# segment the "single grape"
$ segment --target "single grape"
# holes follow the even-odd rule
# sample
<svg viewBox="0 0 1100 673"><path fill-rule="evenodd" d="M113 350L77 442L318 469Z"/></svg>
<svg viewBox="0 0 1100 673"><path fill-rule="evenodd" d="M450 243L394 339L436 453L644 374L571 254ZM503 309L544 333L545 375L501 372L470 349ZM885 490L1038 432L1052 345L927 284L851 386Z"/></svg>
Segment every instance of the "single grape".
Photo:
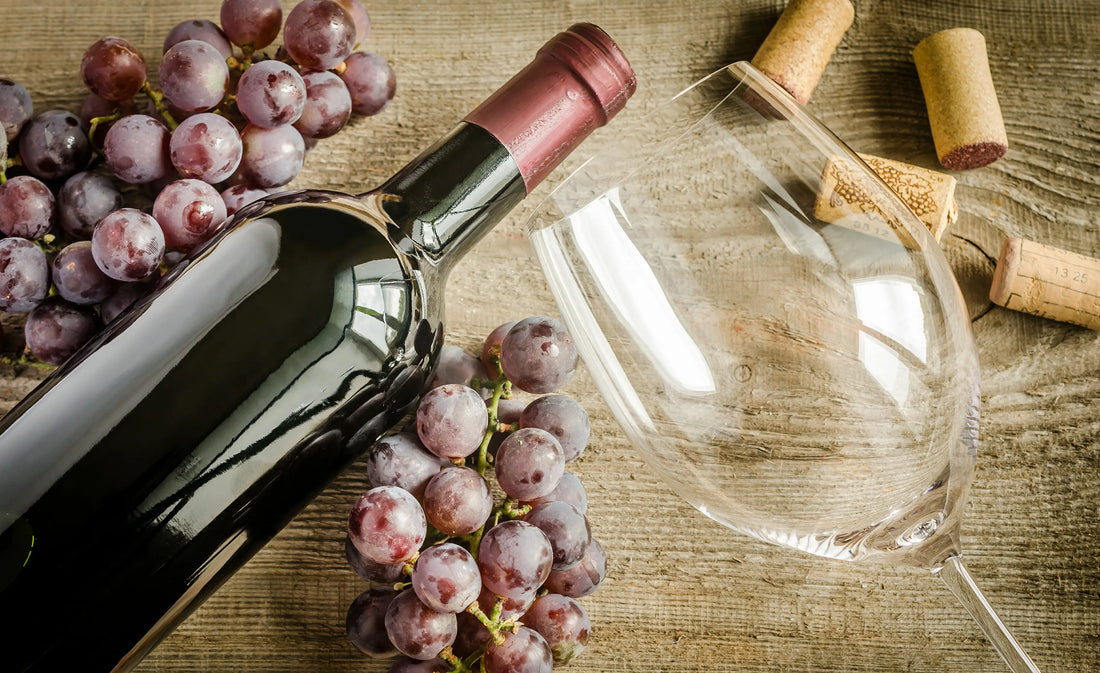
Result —
<svg viewBox="0 0 1100 673"><path fill-rule="evenodd" d="M387 610L385 618L385 627L390 640L400 652L414 659L421 660L433 659L446 647L452 644L457 632L457 624L455 615L434 610L424 605L413 590L405 590L395 597Z"/></svg>
<svg viewBox="0 0 1100 673"><path fill-rule="evenodd" d="M568 569L551 571L542 588L552 592L575 598L579 598L589 595L598 589L606 576L606 554L602 546L596 538L592 538L584 555L579 563Z"/></svg>
<svg viewBox="0 0 1100 673"><path fill-rule="evenodd" d="M160 224L167 247L182 251L189 251L210 238L227 217L227 213L224 202L216 189L206 182L193 179L184 179L171 182L163 188L154 201L153 217Z"/></svg>
<svg viewBox="0 0 1100 673"><path fill-rule="evenodd" d="M396 79L393 69L386 59L374 52L354 52L345 61L346 68L340 76L347 87L353 104L353 111L359 115L368 116L374 115L382 111L394 97L396 88Z"/></svg>
<svg viewBox="0 0 1100 673"><path fill-rule="evenodd" d="M351 97L342 79L334 73L327 71L311 71L303 74L302 78L306 88L306 101L301 115L294 124L304 138L319 139L333 136L345 126L351 115L352 109Z"/></svg>
<svg viewBox="0 0 1100 673"><path fill-rule="evenodd" d="M469 387L474 379L486 380L488 376L478 360L461 348L456 346L446 345L440 349L435 368L427 384L428 390L447 384L456 384Z"/></svg>
<svg viewBox="0 0 1100 673"><path fill-rule="evenodd" d="M233 50L229 40L223 30L214 23L206 19L195 18L180 22L169 31L163 43L162 52L167 52L170 48L183 41L193 39L205 42L211 45L226 59L233 56Z"/></svg>
<svg viewBox="0 0 1100 673"><path fill-rule="evenodd" d="M227 215L233 215L238 209L255 201L266 197L270 194L265 190L253 187L242 183L230 187L223 191L221 195L227 210Z"/></svg>
<svg viewBox="0 0 1100 673"><path fill-rule="evenodd" d="M277 60L268 60L256 63L247 69L241 77L237 85L236 102L238 109L248 122L256 126L268 129L287 124L293 124L301 115L306 103L306 86L301 76L295 69Z"/></svg>
<svg viewBox="0 0 1100 673"><path fill-rule="evenodd" d="M412 587L420 600L425 605L440 612L456 613L463 610L477 599L482 588L479 568L472 555L464 548L452 543L444 543L429 547L420 553L413 570L411 580Z"/></svg>
<svg viewBox="0 0 1100 673"><path fill-rule="evenodd" d="M487 428L488 416L484 401L476 391L463 385L449 384L434 388L424 395L420 402L416 417L417 433L425 447L437 456L454 459L463 458L473 453L479 447Z"/></svg>
<svg viewBox="0 0 1100 673"><path fill-rule="evenodd" d="M135 114L123 117L112 125L104 140L104 160L116 177L125 182L135 184L151 183L168 176L172 168L169 149L170 136L167 127L158 120L148 115Z"/></svg>
<svg viewBox="0 0 1100 673"><path fill-rule="evenodd" d="M569 471L564 471L557 487L547 495L525 502L533 507L548 502L565 502L571 505L582 515L586 513L588 501L586 490L578 477Z"/></svg>
<svg viewBox="0 0 1100 673"><path fill-rule="evenodd" d="M524 428L514 432L503 441L497 452L495 460L495 475L502 490L511 497L524 501L547 495L557 486L564 471L564 454L556 439L548 432L535 428Z"/></svg>
<svg viewBox="0 0 1100 673"><path fill-rule="evenodd" d="M497 595L507 598L520 598L537 590L550 575L553 553L550 543L543 532L531 524L516 519L498 524L485 533L478 549L478 564L482 574L483 585Z"/></svg>
<svg viewBox="0 0 1100 673"><path fill-rule="evenodd" d="M520 428L534 427L545 430L555 436L562 448L567 463L579 457L587 445L590 435L590 420L583 407L574 399L565 395L555 394L537 398L526 407L520 418Z"/></svg>
<svg viewBox="0 0 1100 673"><path fill-rule="evenodd" d="M0 232L7 236L17 236L29 239L39 238L48 232L55 219L55 199L47 186L37 178L30 176L17 176L8 180L0 186Z"/></svg>
<svg viewBox="0 0 1100 673"><path fill-rule="evenodd" d="M522 412L526 407L528 403L521 399L514 397L510 398L501 398L498 402L497 412L498 422L511 425L518 425ZM494 438L499 436L503 439L501 435L495 435Z"/></svg>
<svg viewBox="0 0 1100 673"><path fill-rule="evenodd" d="M416 498L403 489L391 486L379 486L371 489L358 499L350 512L348 528L353 544L368 559L381 564L393 564L406 561L416 554L426 535L427 523L423 510Z"/></svg>
<svg viewBox="0 0 1100 673"><path fill-rule="evenodd" d="M0 122L3 126L9 142L15 142L23 126L33 117L33 103L29 92L20 84L9 79L0 78Z"/></svg>
<svg viewBox="0 0 1100 673"><path fill-rule="evenodd" d="M584 649L588 641L591 628L591 622L584 608L571 597L551 593L538 598L524 616L523 621L524 625L539 633L545 639L551 650L555 664L565 664L580 654Z"/></svg>
<svg viewBox="0 0 1100 673"><path fill-rule="evenodd" d="M483 343L480 358L486 370L495 375L499 375L499 361L501 344L511 327L515 325L515 321L510 321L502 324L495 328L486 338Z"/></svg>
<svg viewBox="0 0 1100 673"><path fill-rule="evenodd" d="M267 129L248 124L241 135L243 144L243 153L238 172L247 183L254 187L269 189L283 186L292 180L300 172L304 162L305 147L301 134L292 126L284 126Z"/></svg>
<svg viewBox="0 0 1100 673"><path fill-rule="evenodd" d="M387 610L399 592L390 587L380 586L371 588L357 596L348 609L345 622L348 638L360 651L373 658L388 658L396 655L397 651L387 635L385 624Z"/></svg>
<svg viewBox="0 0 1100 673"><path fill-rule="evenodd" d="M239 166L243 152L242 138L235 126L223 116L211 113L200 113L189 117L180 123L171 136L169 147L171 162L181 177L198 179L211 184L222 182L232 176Z"/></svg>
<svg viewBox="0 0 1100 673"><path fill-rule="evenodd" d="M105 274L97 265L93 256L91 241L77 241L63 248L53 260L51 277L58 293L63 299L78 305L90 305L100 303L112 295L118 286L117 282Z"/></svg>
<svg viewBox="0 0 1100 673"><path fill-rule="evenodd" d="M538 394L555 392L564 386L572 377L576 367L578 356L572 337L562 323L551 317L537 316L520 320L511 328L501 344L501 365L505 374L515 387L525 391Z"/></svg>
<svg viewBox="0 0 1100 673"><path fill-rule="evenodd" d="M481 648L490 636L488 630L478 618L467 612L461 612L456 615L457 629L456 637L451 650L458 658L466 658ZM450 671L449 667L445 670Z"/></svg>
<svg viewBox="0 0 1100 673"><path fill-rule="evenodd" d="M0 239L0 310L12 313L25 313L30 311L45 299L49 291L50 283L47 259L40 247L23 238L11 237Z"/></svg>
<svg viewBox="0 0 1100 673"><path fill-rule="evenodd" d="M443 470L429 480L424 490L424 507L427 518L437 530L447 535L464 535L469 534L481 528L487 520L492 510L493 502L491 491L487 482L476 470L462 466L452 466Z"/></svg>
<svg viewBox="0 0 1100 673"><path fill-rule="evenodd" d="M182 110L192 112L209 110L220 103L229 87L229 72L225 59L216 47L200 40L183 40L174 45L164 54L159 70L159 83L164 96L173 104Z"/></svg>
<svg viewBox="0 0 1100 673"><path fill-rule="evenodd" d="M345 557L349 565L356 574L365 580L385 584L392 584L401 579L404 573L404 563L388 564L379 564L363 556L354 545L349 534L345 539Z"/></svg>
<svg viewBox="0 0 1100 673"><path fill-rule="evenodd" d="M100 319L105 323L109 323L113 321L122 313L148 292L149 287L146 283L130 282L121 284L112 295L99 304Z"/></svg>
<svg viewBox="0 0 1100 673"><path fill-rule="evenodd" d="M554 558L552 570L562 570L574 566L581 560L591 539L590 529L587 520L570 504L563 502L550 502L536 506L524 516L523 520L539 528L547 537L551 544Z"/></svg>
<svg viewBox="0 0 1100 673"><path fill-rule="evenodd" d="M107 36L96 41L85 51L81 64L81 72L84 83L91 92L108 101L123 101L131 98L141 90L146 81L146 63L140 51L128 41L119 37Z"/></svg>
<svg viewBox="0 0 1100 673"><path fill-rule="evenodd" d="M368 12L363 3L359 0L336 0L334 1L347 11L352 18L355 31L355 42L352 47L353 50L358 50L365 44L370 31L371 24Z"/></svg>
<svg viewBox="0 0 1100 673"><path fill-rule="evenodd" d="M452 666L441 659L437 658L422 661L403 656L393 663L388 670L388 673L450 673Z"/></svg>
<svg viewBox="0 0 1100 673"><path fill-rule="evenodd" d="M95 317L88 309L76 306L59 298L55 297L47 299L34 308L28 315L24 330L26 344L32 355L43 362L54 365L60 365L96 334L98 327Z"/></svg>
<svg viewBox="0 0 1100 673"><path fill-rule="evenodd" d="M86 167L91 157L92 149L82 122L75 114L62 110L49 110L34 117L21 131L19 147L23 165L33 176L46 180L64 178Z"/></svg>
<svg viewBox="0 0 1100 673"><path fill-rule="evenodd" d="M69 178L58 192L56 206L59 223L66 233L76 238L85 239L90 238L95 225L99 220L123 206L123 197L113 180L104 175L88 172L79 172Z"/></svg>
<svg viewBox="0 0 1100 673"><path fill-rule="evenodd" d="M133 208L123 208L103 218L94 229L91 241L93 255L97 265L110 277L122 281L136 281L151 275L157 268L163 258L165 249L164 235L158 223L152 216Z"/></svg>
<svg viewBox="0 0 1100 673"><path fill-rule="evenodd" d="M538 590L523 593L514 598L498 596L484 587L478 599L479 608L487 615L492 615L499 601L501 605L501 611L499 617L503 619L510 619L514 617L521 617L530 607L536 599Z"/></svg>
<svg viewBox="0 0 1100 673"><path fill-rule="evenodd" d="M486 673L551 673L553 666L553 659L551 650L545 639L535 631L525 626L521 626L514 632L504 631L504 643L499 645L490 640L487 644L483 660L483 666Z"/></svg>
<svg viewBox="0 0 1100 673"><path fill-rule="evenodd" d="M314 70L328 70L342 63L351 53L356 37L356 29L352 15L339 4L331 0L303 0L290 11L284 26L284 46L291 57L304 68Z"/></svg>
<svg viewBox="0 0 1100 673"><path fill-rule="evenodd" d="M367 476L371 486L395 486L405 489L419 499L423 498L426 485L431 478L439 473L443 466L440 458L426 450L421 444L418 437L412 433L396 433L382 438L373 447L367 462Z"/></svg>
<svg viewBox="0 0 1100 673"><path fill-rule="evenodd" d="M277 36L282 25L283 10L280 0L223 0L220 12L220 23L227 36L233 44L255 50L262 49L272 43Z"/></svg>

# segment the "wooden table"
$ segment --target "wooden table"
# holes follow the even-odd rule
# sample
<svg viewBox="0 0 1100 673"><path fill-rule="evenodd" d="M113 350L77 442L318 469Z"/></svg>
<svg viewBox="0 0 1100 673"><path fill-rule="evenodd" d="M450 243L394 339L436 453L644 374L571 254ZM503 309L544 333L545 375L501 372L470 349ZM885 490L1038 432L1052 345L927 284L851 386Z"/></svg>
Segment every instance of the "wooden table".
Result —
<svg viewBox="0 0 1100 673"><path fill-rule="evenodd" d="M968 564L999 612L1044 671L1100 671L1100 334L995 307L986 298L995 258L1005 235L1016 235L1089 254L1100 252L1100 5L1089 0L943 2L856 0L856 17L808 107L856 149L930 167L937 166L924 104L910 51L923 36L945 28L970 25L984 33L1012 148L1003 160L985 169L957 174L963 218L942 241L969 303L983 368L982 447L963 531ZM570 667L576 671L1002 671L1004 666L978 630L933 577L911 569L822 561L732 534L685 505L655 478L625 440L584 372L567 390L582 400L593 418L594 438L576 468L590 490L590 523L610 555L608 581L584 602L596 628L587 652ZM450 126L528 58L547 37L578 20L598 22L620 42L639 74L640 90L619 127L625 135L659 101L725 63L751 57L782 9L781 0L578 1L572 2L373 2L371 47L392 61L399 79L393 106L317 147L295 185L358 191L378 182ZM383 671L387 666L359 656L343 635L344 609L364 586L344 565L342 550L346 511L366 483L361 463L342 477L156 650L139 669L144 672ZM140 47L155 68L166 31L186 17L218 18L218 0L0 1L0 75L23 82L39 108L77 108L84 94L78 71L82 51L101 35L122 35ZM471 348L498 323L536 313L557 313L521 230L529 205L502 224L462 263L447 290L450 341ZM3 369L3 403L9 406L42 376L33 369ZM7 350L21 348L17 318L4 317Z"/></svg>

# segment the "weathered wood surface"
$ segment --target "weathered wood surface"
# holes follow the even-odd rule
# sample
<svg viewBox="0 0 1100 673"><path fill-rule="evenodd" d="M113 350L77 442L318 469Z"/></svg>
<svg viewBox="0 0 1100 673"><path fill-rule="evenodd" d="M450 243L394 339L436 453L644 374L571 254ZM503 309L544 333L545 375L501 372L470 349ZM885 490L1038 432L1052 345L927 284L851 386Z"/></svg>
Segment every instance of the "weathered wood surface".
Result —
<svg viewBox="0 0 1100 673"><path fill-rule="evenodd" d="M986 294L1002 238L1013 235L1100 256L1100 5L1090 0L856 1L856 18L807 107L857 150L934 168L935 154L910 49L925 35L947 27L970 26L983 31L1011 145L1008 156L991 167L957 175L962 219L942 240L970 305L983 368L982 447L963 531L968 564L1001 614L1044 671L1100 671L1100 334L990 306ZM829 562L779 549L728 532L682 503L650 473L625 440L584 373L569 386L593 416L594 440L576 468L590 490L590 522L610 555L607 585L584 601L596 628L588 650L570 668L584 671L1003 671L999 658L934 577L913 569ZM294 185L358 191L376 183L442 132L526 60L543 40L576 20L594 21L618 38L639 74L640 90L614 132L626 135L646 122L646 111L693 80L731 61L750 58L782 8L781 0L646 2L575 0L571 2L369 2L375 26L369 46L393 61L400 82L392 108L321 144ZM139 671L383 671L387 666L356 654L343 635L344 610L363 585L343 564L342 545L346 509L366 485L362 469L353 469L334 484L154 652ZM178 21L195 16L217 20L219 1L171 2L167 0L0 0L0 74L28 85L38 108L77 108L84 92L77 72L83 49L102 34L122 35L139 45L155 68L164 34ZM521 230L529 205L501 225L459 268L447 291L450 342L471 347L500 322L535 313L557 313ZM30 389L41 373L7 367L0 388L5 408ZM19 348L18 320L4 318L6 349ZM58 628L77 628L58 605Z"/></svg>

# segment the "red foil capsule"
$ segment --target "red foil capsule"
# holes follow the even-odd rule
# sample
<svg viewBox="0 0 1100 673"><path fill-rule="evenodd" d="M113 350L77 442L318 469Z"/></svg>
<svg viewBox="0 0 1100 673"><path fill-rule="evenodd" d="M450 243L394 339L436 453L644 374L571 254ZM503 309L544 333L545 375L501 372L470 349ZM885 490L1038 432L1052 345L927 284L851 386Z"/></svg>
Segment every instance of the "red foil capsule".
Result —
<svg viewBox="0 0 1100 673"><path fill-rule="evenodd" d="M636 88L636 77L625 55L610 37L594 24L580 23L557 35L541 48L531 63L467 116L464 120L488 131L506 147L519 167L528 193L552 171L591 132L607 123L625 104Z"/></svg>

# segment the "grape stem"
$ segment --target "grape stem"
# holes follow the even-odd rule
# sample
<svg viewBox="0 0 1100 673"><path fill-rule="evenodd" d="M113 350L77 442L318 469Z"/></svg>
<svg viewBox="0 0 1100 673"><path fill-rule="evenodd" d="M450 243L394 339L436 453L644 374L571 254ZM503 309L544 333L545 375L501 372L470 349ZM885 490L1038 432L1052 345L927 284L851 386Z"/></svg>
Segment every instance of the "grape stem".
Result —
<svg viewBox="0 0 1100 673"><path fill-rule="evenodd" d="M123 115L120 110L116 109L113 113L107 115L95 117L90 121L89 129L87 135L89 140L93 147L96 147L95 136L100 125L110 123L121 119Z"/></svg>
<svg viewBox="0 0 1100 673"><path fill-rule="evenodd" d="M477 452L476 470L483 478L489 468L490 462L489 447L494 434L501 431L510 431L505 424L500 423L498 415L499 400L511 397L511 383L504 374L499 362L499 357L495 356L491 359L494 366L495 378L491 380L470 382L476 387L492 387L492 396L487 405L488 419L487 428ZM481 539L487 527L484 526L470 536L470 551L476 559ZM493 519L499 519L499 513Z"/></svg>
<svg viewBox="0 0 1100 673"><path fill-rule="evenodd" d="M171 131L173 131L178 127L178 123L167 108L164 102L164 95L159 91L155 89L146 81L143 85L141 90L148 96L153 103L156 110L165 121Z"/></svg>
<svg viewBox="0 0 1100 673"><path fill-rule="evenodd" d="M13 156L9 156L0 166L0 184L4 184L7 180L6 172L9 167L22 165L21 156L15 155Z"/></svg>

